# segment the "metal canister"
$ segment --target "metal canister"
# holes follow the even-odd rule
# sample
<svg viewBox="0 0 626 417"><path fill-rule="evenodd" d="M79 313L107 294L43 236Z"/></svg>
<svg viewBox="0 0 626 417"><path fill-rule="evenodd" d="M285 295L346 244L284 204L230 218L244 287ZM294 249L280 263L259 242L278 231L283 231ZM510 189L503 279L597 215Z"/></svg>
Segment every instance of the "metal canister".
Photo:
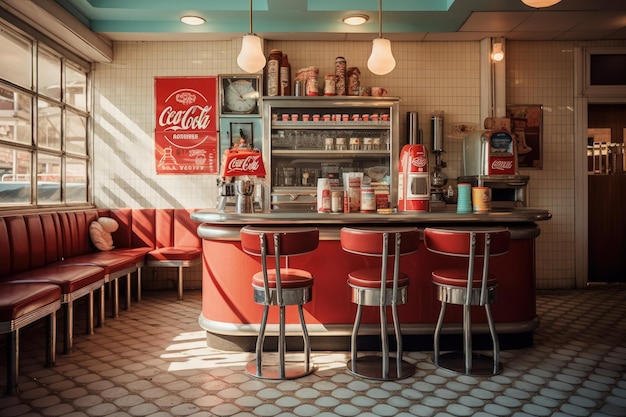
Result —
<svg viewBox="0 0 626 417"><path fill-rule="evenodd" d="M325 76L324 89L324 95L327 96L334 96L336 93L336 88L335 75L331 74Z"/></svg>
<svg viewBox="0 0 626 417"><path fill-rule="evenodd" d="M346 95L346 59L340 56L335 59L335 89L336 95Z"/></svg>
<svg viewBox="0 0 626 417"><path fill-rule="evenodd" d="M317 76L310 76L307 78L306 87L306 95L309 96L317 96L318 94L318 80Z"/></svg>

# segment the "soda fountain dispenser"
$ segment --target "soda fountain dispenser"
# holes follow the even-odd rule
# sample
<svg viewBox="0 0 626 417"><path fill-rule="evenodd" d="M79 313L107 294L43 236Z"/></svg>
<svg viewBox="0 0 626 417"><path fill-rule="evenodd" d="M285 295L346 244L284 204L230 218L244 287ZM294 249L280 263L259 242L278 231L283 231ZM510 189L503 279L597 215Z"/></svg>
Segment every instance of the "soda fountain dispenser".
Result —
<svg viewBox="0 0 626 417"><path fill-rule="evenodd" d="M223 155L220 177L218 180L218 187L220 190L220 194L217 206L218 212L224 212L227 206L234 205L236 213L251 213L255 211L255 201L262 205L263 197L263 185L259 178L264 178L266 174L261 154L256 150L251 150L244 145L237 148L226 150Z"/></svg>

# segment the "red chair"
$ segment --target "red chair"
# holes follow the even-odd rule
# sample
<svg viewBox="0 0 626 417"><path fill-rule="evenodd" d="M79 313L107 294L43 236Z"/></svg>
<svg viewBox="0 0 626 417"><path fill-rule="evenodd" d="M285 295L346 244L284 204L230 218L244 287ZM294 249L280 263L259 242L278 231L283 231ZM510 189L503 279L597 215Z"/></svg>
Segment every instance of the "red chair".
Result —
<svg viewBox="0 0 626 417"><path fill-rule="evenodd" d="M348 370L355 375L371 379L386 380L394 380L409 377L415 372L415 367L402 359L403 350L401 333L397 310L397 305L407 303L409 275L400 270L400 256L415 252L418 247L420 237L418 229L414 227L400 227L374 228L364 229L343 227L341 231L341 243L343 250L354 254L381 258L381 266L366 268L349 272L348 277L348 284L352 288L351 301L358 305L351 340L351 359L348 365ZM357 357L357 341L363 306L378 306L380 310L380 332L382 351L380 356ZM387 326L387 306L391 306L396 344L396 367L389 367L389 350ZM393 265L388 266L389 259L393 259Z"/></svg>
<svg viewBox="0 0 626 417"><path fill-rule="evenodd" d="M432 281L437 287L438 298L441 302L441 308L434 335L434 363L443 368L468 375L491 375L499 373L502 369L499 360L499 345L495 327L489 305L496 300L497 281L495 276L489 272L490 257L506 254L509 249L510 233L508 229L499 227L495 228L477 227L460 229L428 228L424 229L424 242L429 251L447 256L467 258L467 266L442 268L432 271ZM463 305L463 352L449 352L440 356L439 341L447 304ZM472 351L471 305L484 306L493 346L493 358Z"/></svg>
<svg viewBox="0 0 626 417"><path fill-rule="evenodd" d="M255 302L264 306L262 319L256 345L256 359L246 365L246 372L255 377L269 379L293 379L310 374L313 370L310 361L310 344L303 313L303 304L312 300L313 275L308 271L289 267L289 257L310 252L318 248L319 238L319 230L312 228L268 228L247 226L241 229L241 243L243 251L249 254L261 257L262 270L252 276L252 282ZM297 305L303 335L305 360L303 366L299 363L290 363L288 367L285 361L286 342L285 310L286 305ZM278 365L262 365L262 355L269 309L271 305L279 306ZM274 258L273 268L268 266L268 258ZM281 266L281 259L285 261Z"/></svg>

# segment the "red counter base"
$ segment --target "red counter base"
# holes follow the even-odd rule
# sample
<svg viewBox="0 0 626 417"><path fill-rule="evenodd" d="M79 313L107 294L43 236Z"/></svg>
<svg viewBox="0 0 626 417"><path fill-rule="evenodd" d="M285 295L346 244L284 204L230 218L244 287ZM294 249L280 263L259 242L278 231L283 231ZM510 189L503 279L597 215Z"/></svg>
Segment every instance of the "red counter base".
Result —
<svg viewBox="0 0 626 417"><path fill-rule="evenodd" d="M198 322L207 332L208 346L228 350L252 350L263 308L253 302L251 276L261 268L258 259L243 253L239 240L205 239L203 241L203 292L202 313ZM372 264L373 260L343 252L338 239L321 240L318 249L313 253L292 258L289 266L310 270L315 278L312 301L305 306L305 317L314 350L349 350L349 338L357 306L350 302L350 290L346 282L347 272ZM491 308L503 349L531 346L533 330L538 326L535 303L535 280L534 239L540 232L534 223L516 227L512 234L510 253L492 259L492 269L498 278L498 296ZM440 306L436 296L436 290L430 279L430 271L450 262L449 258L428 252L421 241L417 253L401 258L402 269L410 275L408 303L398 308L406 350L432 350L432 337ZM361 333L366 335L362 340L364 350L377 348L379 312L377 308L366 308L363 313ZM443 343L459 346L454 339L461 334L461 306L449 306L446 316ZM472 310L473 330L477 335L476 345L480 346L483 333L487 337L487 328L483 308ZM268 340L271 344L277 321L277 308L269 314ZM297 309L287 308L287 333L292 325L298 326ZM295 336L289 343L300 343ZM230 232L238 230L235 225Z"/></svg>

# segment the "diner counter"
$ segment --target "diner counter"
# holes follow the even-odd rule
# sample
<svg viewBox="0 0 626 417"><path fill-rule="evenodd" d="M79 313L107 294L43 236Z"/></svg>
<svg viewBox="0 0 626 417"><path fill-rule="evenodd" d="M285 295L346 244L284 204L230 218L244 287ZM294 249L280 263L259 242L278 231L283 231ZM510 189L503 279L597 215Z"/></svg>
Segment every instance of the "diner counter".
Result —
<svg viewBox="0 0 626 417"><path fill-rule="evenodd" d="M491 268L498 278L498 299L491 307L499 335L511 335L502 347L526 347L532 343L532 334L538 323L535 304L535 238L541 234L537 222L551 219L551 211L531 208L494 209L486 213L458 214L454 211L395 213L390 214L360 213L333 214L321 213L221 213L211 209L196 211L190 217L199 223L198 234L203 240L202 312L198 322L207 332L208 346L231 350L252 350L262 314L262 306L253 302L251 276L261 269L259 258L243 253L239 239L239 231L244 225L299 226L312 226L320 229L320 243L318 249L311 253L290 258L290 266L310 270L315 278L312 301L304 306L306 322L314 349L347 349L356 307L350 300L350 290L346 282L348 272L370 265L371 259L343 252L339 239L339 230L345 226L375 227L414 226L420 228L433 227L504 226L511 230L511 243L509 253L492 259ZM431 341L440 306L430 274L433 269L451 263L450 259L427 251L421 241L417 253L401 257L402 269L410 275L408 303L399 307L399 315L407 347L411 349L411 336L424 337ZM449 306L443 334L461 334L461 309ZM361 333L378 334L378 308L366 308L363 313ZM287 331L299 334L297 309L287 307ZM487 333L485 314L481 307L473 313L476 333ZM278 318L277 309L271 309L267 335L276 334Z"/></svg>

